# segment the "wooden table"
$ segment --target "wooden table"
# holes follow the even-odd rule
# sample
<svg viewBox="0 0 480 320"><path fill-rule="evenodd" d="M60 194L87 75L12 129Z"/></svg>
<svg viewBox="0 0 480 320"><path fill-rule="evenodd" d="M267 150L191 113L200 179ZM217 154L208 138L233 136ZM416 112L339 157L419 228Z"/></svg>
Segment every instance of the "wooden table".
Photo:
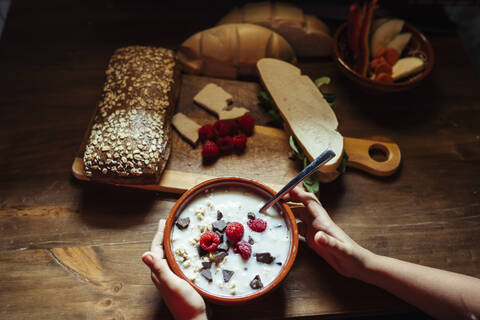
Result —
<svg viewBox="0 0 480 320"><path fill-rule="evenodd" d="M130 2L36 1L14 1L0 45L0 250L0 319L143 319L162 318L169 314L152 284L147 270L140 261L141 254L148 249L159 219L166 216L178 195L125 189L76 181L71 175L71 165L101 91L106 63L115 48L132 44L143 44L175 48L188 34L213 25L231 5L205 6L200 0L189 5L192 10L186 13L181 2L140 2L134 7ZM335 68L331 59L301 61L301 67L313 78L326 75L334 79L328 90L337 94L336 110L342 134L353 137L387 136L399 143L404 164L394 177L379 179L352 169L339 179L321 188L321 199L335 221L360 244L377 253L480 277L480 126L480 84L476 79L457 38L451 37L431 37L438 60L431 79L420 88L394 97L374 98L357 91ZM398 312L413 312L413 308L379 289L338 275L302 243L295 265L282 286L266 299L240 308L212 307L215 317L237 319L334 315L388 314ZM246 94L259 124L267 125L270 117L260 109L255 99L258 83L238 83L239 88L249 88ZM194 104L184 103L181 110L194 115L204 115ZM205 79L184 77L186 85Z"/></svg>

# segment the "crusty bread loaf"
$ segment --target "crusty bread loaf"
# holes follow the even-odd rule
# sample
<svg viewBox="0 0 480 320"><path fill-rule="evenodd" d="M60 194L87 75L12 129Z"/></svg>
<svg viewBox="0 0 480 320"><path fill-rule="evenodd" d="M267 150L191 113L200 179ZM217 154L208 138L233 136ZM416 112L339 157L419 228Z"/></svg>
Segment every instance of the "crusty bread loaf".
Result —
<svg viewBox="0 0 480 320"><path fill-rule="evenodd" d="M301 9L290 4L282 3L261 2L259 3L247 3L243 8L235 8L219 21L219 25L235 23L251 23L261 25L273 30L283 36L292 46L298 56L326 56L331 54L332 46L332 40L328 26L322 21L311 15L305 15Z"/></svg>
<svg viewBox="0 0 480 320"><path fill-rule="evenodd" d="M157 182L167 162L170 152L170 123L179 90L179 72L173 51L161 48L133 46L117 49L109 61L102 97L97 109L83 156L85 175L94 180L118 184L152 184Z"/></svg>
<svg viewBox="0 0 480 320"><path fill-rule="evenodd" d="M343 153L343 137L337 130L338 122L335 114L311 79L307 76L301 74L301 70L295 66L276 59L261 59L257 64L262 82L271 95L285 122L286 127L295 138L311 162L328 148L335 152L336 156L319 169L319 178L324 182L329 182L336 178L339 174L336 170L341 161Z"/></svg>
<svg viewBox="0 0 480 320"><path fill-rule="evenodd" d="M269 29L257 25L249 24L227 24L202 31L195 34L188 38L181 46L178 55L180 61L184 67L184 71L191 73L217 77L233 79L239 76L257 76L256 63L260 58L271 57L294 63L296 62L295 54L291 46L283 37Z"/></svg>

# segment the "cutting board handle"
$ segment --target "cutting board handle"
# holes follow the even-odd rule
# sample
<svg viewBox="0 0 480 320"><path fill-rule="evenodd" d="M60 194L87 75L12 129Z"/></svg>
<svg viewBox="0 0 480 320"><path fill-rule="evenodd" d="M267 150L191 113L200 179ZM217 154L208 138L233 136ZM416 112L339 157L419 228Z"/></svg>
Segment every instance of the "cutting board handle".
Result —
<svg viewBox="0 0 480 320"><path fill-rule="evenodd" d="M347 162L347 166L354 167L377 176L388 176L393 174L399 167L401 160L401 153L398 145L387 138L381 137L373 137L370 139L364 139L344 137L344 149L347 153L349 158ZM386 161L378 161L372 158L371 154L378 153L382 154L386 157Z"/></svg>

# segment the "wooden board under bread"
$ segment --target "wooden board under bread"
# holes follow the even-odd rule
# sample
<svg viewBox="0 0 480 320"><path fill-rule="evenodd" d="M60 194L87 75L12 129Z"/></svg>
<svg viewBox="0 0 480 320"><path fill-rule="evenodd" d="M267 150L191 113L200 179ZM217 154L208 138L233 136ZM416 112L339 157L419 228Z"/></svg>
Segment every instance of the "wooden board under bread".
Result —
<svg viewBox="0 0 480 320"><path fill-rule="evenodd" d="M172 131L172 151L169 161L158 185L130 185L128 187L177 193L182 193L202 181L222 176L238 176L257 180L278 190L299 172L295 162L288 158L289 149L285 135L282 130L261 126L256 126L254 135L248 138L246 151L242 154L234 154L220 157L215 163L208 165L203 165L201 153L202 149L201 144L193 149L176 131ZM76 156L72 169L74 176L82 180L90 180L83 173L83 160ZM205 124L210 121L195 119L197 122Z"/></svg>
<svg viewBox="0 0 480 320"><path fill-rule="evenodd" d="M246 151L242 154L233 154L221 157L211 165L203 165L201 155L202 147L200 143L195 149L181 137L176 131L172 129L172 151L166 168L158 184L152 185L127 185L127 187L176 193L182 193L201 182L213 178L225 176L237 176L256 180L278 190L298 173L300 169L298 162L291 159L291 154L286 131L279 129L260 125L255 127L255 133L248 138ZM217 118L194 103L193 96L209 82L215 82L233 95L233 106L245 107L258 112L262 112L258 107L252 108L248 106L258 103L257 96L260 86L256 83L217 79L196 76L184 75L180 97L177 106L177 112L183 112L201 124L213 123ZM398 146L392 142L388 142L385 138L367 139L348 138L344 136L344 147L349 155L348 166L355 167L375 175L382 176L392 174L399 165L400 157ZM79 154L74 160L72 167L72 173L79 180L91 180L84 175L82 157L83 151L88 135L87 131L80 147ZM377 162L368 155L371 145L383 150L390 155L386 162Z"/></svg>

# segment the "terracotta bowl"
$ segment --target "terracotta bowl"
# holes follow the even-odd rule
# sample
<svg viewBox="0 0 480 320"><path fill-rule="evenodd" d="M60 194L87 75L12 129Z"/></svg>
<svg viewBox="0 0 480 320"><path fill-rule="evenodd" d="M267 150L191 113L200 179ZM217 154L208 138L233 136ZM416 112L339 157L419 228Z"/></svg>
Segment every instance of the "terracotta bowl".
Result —
<svg viewBox="0 0 480 320"><path fill-rule="evenodd" d="M418 29L405 22L402 32L412 32L412 37L403 53L403 57L410 56L416 56L425 61L425 67L423 71L405 79L391 84L380 83L372 80L357 73L353 68L353 55L347 44L347 24L343 23L337 30L334 36L333 45L333 53L335 62L342 73L364 91L373 94L381 94L405 91L416 87L431 73L435 60L433 48L428 40Z"/></svg>
<svg viewBox="0 0 480 320"><path fill-rule="evenodd" d="M276 278L270 283L261 289L251 294L232 297L219 296L206 291L198 286L187 278L182 271L175 258L172 248L171 234L177 218L186 206L198 195L208 190L225 188L230 187L239 187L244 188L263 197L267 200L276 193L274 190L258 182L252 180L236 177L223 177L209 180L197 185L182 195L171 210L167 219L165 227L164 240L164 249L167 261L174 273L188 282L205 298L213 303L225 305L234 305L252 301L264 296L269 293L279 285L286 276L290 270L296 257L298 249L298 230L293 212L287 204L281 201L276 204L276 209L282 214L289 229L291 242L287 258Z"/></svg>

